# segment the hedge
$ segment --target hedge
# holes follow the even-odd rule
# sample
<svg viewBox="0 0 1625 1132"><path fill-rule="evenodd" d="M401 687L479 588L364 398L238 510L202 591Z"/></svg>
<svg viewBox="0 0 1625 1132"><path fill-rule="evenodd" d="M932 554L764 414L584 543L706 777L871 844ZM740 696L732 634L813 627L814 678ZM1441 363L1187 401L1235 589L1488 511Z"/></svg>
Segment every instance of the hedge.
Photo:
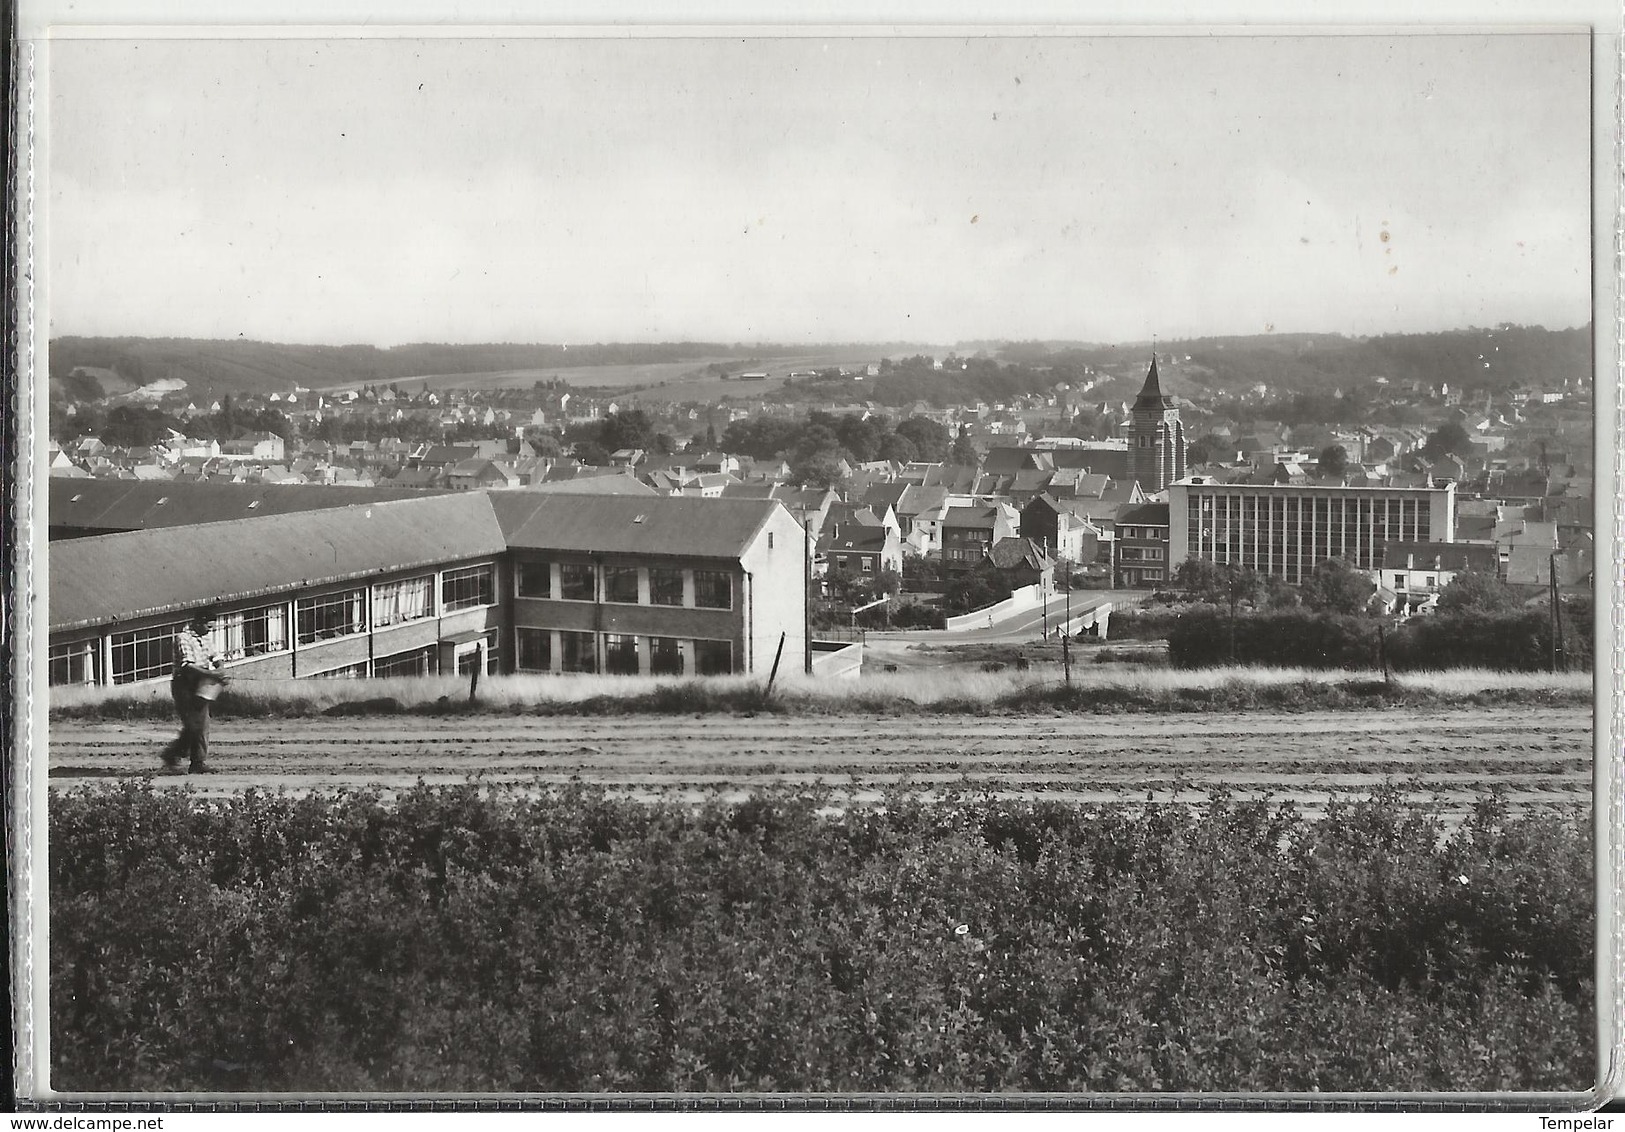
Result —
<svg viewBox="0 0 1625 1132"><path fill-rule="evenodd" d="M1288 803L1213 801L1159 806L1084 806L961 795L937 803L894 794L880 807L828 812L828 797L768 791L741 802L647 804L580 787L539 795L521 790L418 787L389 802L370 794L240 795L216 802L136 784L51 797L51 1083L62 1090L375 1092L676 1091L1552 1090L1586 1088L1595 1064L1592 844L1587 807L1512 813L1492 795L1450 823L1433 804L1405 802L1393 788L1307 817Z"/></svg>
<svg viewBox="0 0 1625 1132"><path fill-rule="evenodd" d="M1170 662L1177 667L1193 668L1232 664L1291 667L1368 669L1380 666L1384 648L1389 666L1396 670L1432 670L1467 667L1515 671L1544 671L1550 664L1551 627L1546 611L1528 610L1505 614L1438 614L1413 618L1388 630L1379 642L1379 619L1311 613L1305 610L1250 612L1232 619L1216 608L1204 606L1173 618L1167 632ZM1590 624L1565 625L1566 664L1571 670L1589 669L1591 662Z"/></svg>

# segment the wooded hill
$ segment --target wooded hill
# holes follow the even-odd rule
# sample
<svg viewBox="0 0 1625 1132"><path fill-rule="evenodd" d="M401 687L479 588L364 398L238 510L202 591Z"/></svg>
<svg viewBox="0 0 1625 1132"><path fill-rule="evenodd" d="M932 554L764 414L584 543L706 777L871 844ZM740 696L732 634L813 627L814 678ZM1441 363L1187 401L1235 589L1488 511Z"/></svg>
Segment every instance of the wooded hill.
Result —
<svg viewBox="0 0 1625 1132"><path fill-rule="evenodd" d="M395 347L298 345L233 340L62 337L51 342L50 374L55 392L66 400L84 400L163 380L182 380L194 397L286 391L297 385L312 389L403 380L430 375L735 359L765 359L839 350L858 357L896 356L919 348L895 344L833 344L824 346L687 342L676 343L405 345ZM1592 373L1590 328L1503 327L1355 338L1334 334L1288 334L1172 340L1157 343L1157 353L1179 359L1165 371L1164 388L1183 395L1234 396L1261 382L1275 395L1289 391L1353 394L1383 376L1391 387L1445 382L1465 393L1554 388ZM836 389L836 382L810 381L786 392L788 399L851 399L857 395L895 406L921 399L942 405L1046 390L1057 383L1083 380L1087 369L1125 373L1143 366L1151 350L1148 343L1110 345L1022 342L1005 344L966 365L934 370L924 354L902 359L874 379ZM1114 387L1106 397L1126 395Z"/></svg>
<svg viewBox="0 0 1625 1132"><path fill-rule="evenodd" d="M50 379L63 394L72 388L75 370L107 371L133 387L165 380L181 380L195 396L289 391L295 385L315 390L363 383L380 384L425 376L603 365L627 365L725 358L756 358L803 352L805 347L687 342L682 343L538 344L413 344L384 348L367 345L329 346L270 343L250 341L120 337L64 337L53 340L50 349Z"/></svg>
<svg viewBox="0 0 1625 1132"><path fill-rule="evenodd" d="M1588 379L1593 370L1590 326L1559 330L1504 325L1494 328L1475 328L1416 334L1392 334L1362 338L1331 334L1279 334L1158 341L1155 348L1160 356L1174 355L1182 364L1164 372L1179 375L1182 367L1193 387L1205 387L1212 395L1236 395L1261 382L1275 395L1290 391L1328 393L1340 388L1347 393L1370 385L1380 376L1392 387L1417 382L1432 386L1445 383L1470 395L1474 391L1504 392L1517 387L1531 390L1563 388L1565 380ZM1148 343L1102 346L1082 344L1013 343L1000 350L1001 359L1033 365L1080 364L1109 369L1145 363L1151 350Z"/></svg>

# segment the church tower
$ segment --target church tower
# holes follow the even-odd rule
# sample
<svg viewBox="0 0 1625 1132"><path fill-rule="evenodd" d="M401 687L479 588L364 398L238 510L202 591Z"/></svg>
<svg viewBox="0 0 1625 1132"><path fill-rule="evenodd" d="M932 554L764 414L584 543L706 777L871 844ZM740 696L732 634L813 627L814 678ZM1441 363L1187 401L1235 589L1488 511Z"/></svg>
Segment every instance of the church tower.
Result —
<svg viewBox="0 0 1625 1132"><path fill-rule="evenodd" d="M1133 403L1129 441L1129 474L1148 495L1164 490L1171 483L1186 476L1187 445L1179 413L1171 398L1164 396L1160 388L1156 359L1154 353L1144 385Z"/></svg>

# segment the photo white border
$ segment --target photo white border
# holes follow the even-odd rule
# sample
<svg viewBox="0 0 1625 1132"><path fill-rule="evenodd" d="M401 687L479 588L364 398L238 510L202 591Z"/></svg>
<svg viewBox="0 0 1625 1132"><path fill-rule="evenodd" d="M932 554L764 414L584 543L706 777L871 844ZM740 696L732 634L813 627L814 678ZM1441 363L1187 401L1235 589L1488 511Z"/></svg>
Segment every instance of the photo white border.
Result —
<svg viewBox="0 0 1625 1132"><path fill-rule="evenodd" d="M657 3L502 3L495 0L407 0L324 3L314 0L18 0L14 114L18 328L14 513L13 673L12 880L14 940L12 975L16 1096L43 1100L137 1098L138 1094L57 1094L44 1091L48 937L45 917L28 915L44 886L47 768L34 743L46 734L46 698L34 675L45 670L45 642L32 628L46 622L46 533L38 485L46 480L44 449L35 430L43 415L49 278L42 244L49 227L47 201L49 50L51 40L98 38L383 38L743 36L928 36L1057 34L1222 35L1554 31L1585 25L1593 30L1593 332L1595 369L1597 544L1612 549L1614 568L1596 606L1595 812L1598 835L1598 1083L1590 1103L1625 1094L1625 1059L1619 1020L1625 1019L1625 953L1619 916L1625 897L1619 830L1625 829L1625 721L1619 696L1625 665L1616 624L1622 611L1620 569L1625 562L1625 497L1620 494L1622 316L1620 102L1625 8L1587 0L1489 0L1482 2L1378 0L1322 6L1303 0L1227 0L1219 5L1157 0L1143 2L1015 3L990 13L985 4L941 1L885 4L685 1L676 13ZM221 1101L294 1100L287 1094L229 1094Z"/></svg>

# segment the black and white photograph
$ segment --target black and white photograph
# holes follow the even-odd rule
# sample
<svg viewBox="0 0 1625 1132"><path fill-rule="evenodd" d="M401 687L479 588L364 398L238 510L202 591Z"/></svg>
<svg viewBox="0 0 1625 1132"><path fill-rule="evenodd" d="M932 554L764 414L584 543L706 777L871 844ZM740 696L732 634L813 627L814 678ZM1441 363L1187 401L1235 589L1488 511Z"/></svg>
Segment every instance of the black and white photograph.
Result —
<svg viewBox="0 0 1625 1132"><path fill-rule="evenodd" d="M873 1097L1099 1098L1525 1098L1559 1111L1593 1106L1618 1039L1608 879L1614 798L1618 323L1612 286L1618 29L1566 24L1361 26L970 26L57 27L22 45L19 135L30 139L23 339L27 579L17 820L27 836L19 1091L34 1101L238 1096Z"/></svg>

